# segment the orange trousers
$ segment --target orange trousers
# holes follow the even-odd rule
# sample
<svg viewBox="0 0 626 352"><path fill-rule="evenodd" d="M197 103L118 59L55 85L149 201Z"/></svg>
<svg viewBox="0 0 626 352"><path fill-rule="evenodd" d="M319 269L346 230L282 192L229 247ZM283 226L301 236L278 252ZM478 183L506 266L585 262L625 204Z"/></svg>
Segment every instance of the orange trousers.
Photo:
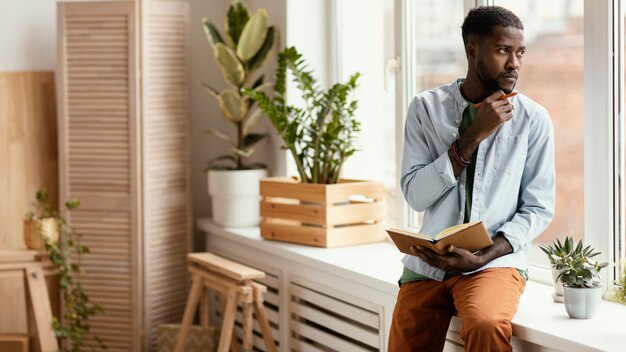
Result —
<svg viewBox="0 0 626 352"><path fill-rule="evenodd" d="M517 310L520 297L525 287L526 281L515 268L492 268L470 275L458 275L445 279L441 282L433 280L416 281L404 284L400 287L393 315L389 340L388 352L421 351L443 351L445 339L451 318L457 311L462 323L461 336L465 346L465 351L513 351L510 342L512 334L512 327L510 322Z"/></svg>

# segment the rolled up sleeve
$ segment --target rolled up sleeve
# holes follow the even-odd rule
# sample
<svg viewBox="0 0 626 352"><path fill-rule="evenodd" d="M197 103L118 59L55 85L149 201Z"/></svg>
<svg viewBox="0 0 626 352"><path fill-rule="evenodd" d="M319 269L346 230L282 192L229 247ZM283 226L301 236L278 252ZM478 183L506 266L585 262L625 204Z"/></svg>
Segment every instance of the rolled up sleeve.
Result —
<svg viewBox="0 0 626 352"><path fill-rule="evenodd" d="M514 252L521 251L550 224L554 216L555 196L554 135L552 124L548 112L544 110L537 117L529 130L528 145L528 150L521 182L518 209L510 221L503 224L496 232L502 233L512 246Z"/></svg>
<svg viewBox="0 0 626 352"><path fill-rule="evenodd" d="M405 124L403 154L401 173L401 187L407 203L416 211L423 211L447 193L457 182L447 150L434 158L428 145L426 136L427 128L420 119L427 116L420 116L420 104L418 99L414 99L409 107Z"/></svg>

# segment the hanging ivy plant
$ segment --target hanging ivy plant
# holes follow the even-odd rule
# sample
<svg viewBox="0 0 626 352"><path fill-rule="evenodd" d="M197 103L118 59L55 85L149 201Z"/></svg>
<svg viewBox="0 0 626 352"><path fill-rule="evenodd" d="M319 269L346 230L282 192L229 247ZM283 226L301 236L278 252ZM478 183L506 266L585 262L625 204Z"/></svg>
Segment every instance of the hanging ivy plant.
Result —
<svg viewBox="0 0 626 352"><path fill-rule="evenodd" d="M89 319L104 311L100 303L92 302L79 281L82 273L80 263L83 254L89 253L89 248L81 243L81 234L68 224L66 220L57 212L53 208L50 203L49 195L46 189L41 189L37 192L35 205L36 213L30 212L26 214L26 220L35 221L50 218L55 220L59 236L58 242L51 242L48 237L44 236L45 249L49 254L50 259L57 269L58 278L62 296L62 318L53 317L52 327L61 344L60 352L78 352L94 343L100 348L105 349L106 347L100 338L90 333L90 326ZM69 211L79 206L79 201L74 198L64 204Z"/></svg>

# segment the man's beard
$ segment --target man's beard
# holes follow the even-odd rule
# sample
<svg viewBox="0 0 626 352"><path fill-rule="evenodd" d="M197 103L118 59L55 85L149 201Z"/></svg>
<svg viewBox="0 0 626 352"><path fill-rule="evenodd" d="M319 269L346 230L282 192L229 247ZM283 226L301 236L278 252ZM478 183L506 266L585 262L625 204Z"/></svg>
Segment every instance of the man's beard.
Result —
<svg viewBox="0 0 626 352"><path fill-rule="evenodd" d="M477 72L479 80L490 90L496 92L494 91L502 90L506 94L512 93L515 83L511 89L506 89L500 86L496 79L492 77L488 74L486 66L482 60L477 60Z"/></svg>

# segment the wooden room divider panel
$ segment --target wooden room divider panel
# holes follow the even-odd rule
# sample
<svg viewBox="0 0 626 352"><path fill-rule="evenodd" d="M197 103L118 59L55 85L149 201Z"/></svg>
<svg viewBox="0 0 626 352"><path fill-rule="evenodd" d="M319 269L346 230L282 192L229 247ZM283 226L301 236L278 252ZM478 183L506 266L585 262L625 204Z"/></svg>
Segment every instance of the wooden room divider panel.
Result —
<svg viewBox="0 0 626 352"><path fill-rule="evenodd" d="M83 259L85 289L93 299L104 303L105 313L93 319L92 331L103 338L110 351L156 350L154 332L158 324L180 321L187 291L186 254L190 248L191 217L189 193L188 160L186 42L187 3L170 1L101 1L59 3L59 128L61 181L60 194L62 199L77 196L82 205L71 213L69 220L83 235L83 242L92 249Z"/></svg>
<svg viewBox="0 0 626 352"><path fill-rule="evenodd" d="M191 218L189 207L188 174L188 135L186 37L188 17L187 4L182 2L167 2L155 1L142 3L142 66L143 80L142 85L143 97L142 112L144 143L143 148L144 209L145 271L147 276L146 299L145 319L149 326L151 350L156 350L155 334L158 325L165 322L180 322L187 297L187 265L186 256L190 242L181 240L189 237Z"/></svg>

